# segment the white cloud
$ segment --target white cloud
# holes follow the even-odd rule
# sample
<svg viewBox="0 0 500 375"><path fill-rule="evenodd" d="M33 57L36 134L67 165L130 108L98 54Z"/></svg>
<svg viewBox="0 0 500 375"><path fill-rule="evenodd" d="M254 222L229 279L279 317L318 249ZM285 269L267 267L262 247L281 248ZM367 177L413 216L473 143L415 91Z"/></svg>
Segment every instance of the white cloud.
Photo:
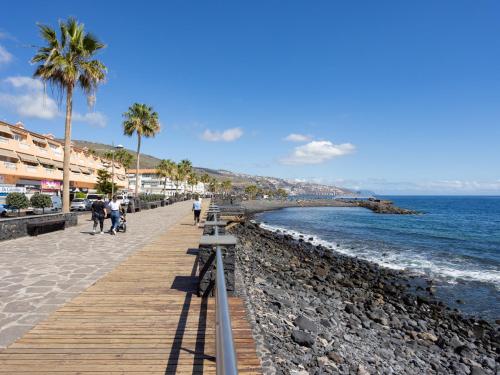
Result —
<svg viewBox="0 0 500 375"><path fill-rule="evenodd" d="M46 119L47 120L61 116L58 106L55 100L48 96L45 91L42 81L26 76L13 76L5 79L4 82L8 84L12 89L8 92L0 92L0 107L6 108L15 112L22 117ZM73 119L78 122L84 122L88 124L100 127L106 126L107 120L106 116L99 112L91 112L83 114L74 111Z"/></svg>
<svg viewBox="0 0 500 375"><path fill-rule="evenodd" d="M45 94L42 81L24 76L17 76L15 77L7 77L4 81L14 88L14 93L0 93L0 105L11 110L24 117L47 119L51 119L57 116L59 112L56 102L51 98Z"/></svg>
<svg viewBox="0 0 500 375"><path fill-rule="evenodd" d="M11 85L15 88L25 88L29 90L36 91L42 91L44 86L43 85L43 84L40 80L36 79L26 76L12 76L14 77L9 77L5 79L5 82L9 83Z"/></svg>
<svg viewBox="0 0 500 375"><path fill-rule="evenodd" d="M345 143L337 145L329 141L312 141L306 144L296 147L295 148L291 155L281 160L282 164L292 165L319 164L325 162L333 158L345 155L354 152L355 146L350 143Z"/></svg>
<svg viewBox="0 0 500 375"><path fill-rule="evenodd" d="M243 130L240 128L231 128L223 131L212 131L207 129L202 133L201 138L204 140L213 142L220 141L230 142L239 139L243 134Z"/></svg>
<svg viewBox="0 0 500 375"><path fill-rule="evenodd" d="M0 47L0 65L5 64L6 64L12 61L13 57L11 53L9 53L1 44Z"/></svg>
<svg viewBox="0 0 500 375"><path fill-rule="evenodd" d="M295 133L291 133L291 134L284 138L284 140L292 142L307 142L311 140L312 138L311 136L307 135L299 134Z"/></svg>
<svg viewBox="0 0 500 375"><path fill-rule="evenodd" d="M80 122L84 122L90 125L96 126L101 128L106 126L107 122L107 117L103 114L100 112L90 112L83 114L77 113L79 112L74 112L72 117L74 121Z"/></svg>

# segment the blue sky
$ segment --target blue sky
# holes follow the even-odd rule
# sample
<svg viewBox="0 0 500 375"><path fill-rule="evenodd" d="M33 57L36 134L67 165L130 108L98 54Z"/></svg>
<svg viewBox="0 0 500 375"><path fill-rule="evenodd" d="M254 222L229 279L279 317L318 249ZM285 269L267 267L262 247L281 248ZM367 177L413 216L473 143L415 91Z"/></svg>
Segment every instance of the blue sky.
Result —
<svg viewBox="0 0 500 375"><path fill-rule="evenodd" d="M50 91L44 96L42 86L30 79L35 68L28 63L40 42L36 22L57 26L57 20L73 15L108 46L99 56L109 69L107 82L99 88L95 107L89 113L84 96L76 95L73 138L122 144L134 150L137 139L124 137L121 130L122 114L134 101L151 104L160 114L163 129L157 137L143 142L143 152L162 158L191 159L195 165L254 174L303 179L377 191L381 193L417 194L500 194L500 3L496 1L454 1L430 1L284 2L280 1L220 2L185 1L153 2L54 1L41 3L37 1L11 2L8 11L0 14L0 119L13 123L21 120L31 130L63 136L64 121Z"/></svg>

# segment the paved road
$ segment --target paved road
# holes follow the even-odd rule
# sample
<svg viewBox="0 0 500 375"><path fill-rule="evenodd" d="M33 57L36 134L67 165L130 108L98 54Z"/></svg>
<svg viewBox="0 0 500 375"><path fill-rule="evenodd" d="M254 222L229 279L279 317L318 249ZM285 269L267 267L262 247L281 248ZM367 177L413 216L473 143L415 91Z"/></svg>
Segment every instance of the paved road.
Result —
<svg viewBox="0 0 500 375"><path fill-rule="evenodd" d="M7 346L60 306L80 293L115 267L131 254L140 249L154 237L172 226L191 211L191 202L187 201L164 207L127 215L128 224L127 233L118 233L117 237L109 234L91 234L92 223L84 217L79 217L80 225L65 230L34 237L26 237L0 243L0 348ZM106 219L105 226L109 229L110 221Z"/></svg>

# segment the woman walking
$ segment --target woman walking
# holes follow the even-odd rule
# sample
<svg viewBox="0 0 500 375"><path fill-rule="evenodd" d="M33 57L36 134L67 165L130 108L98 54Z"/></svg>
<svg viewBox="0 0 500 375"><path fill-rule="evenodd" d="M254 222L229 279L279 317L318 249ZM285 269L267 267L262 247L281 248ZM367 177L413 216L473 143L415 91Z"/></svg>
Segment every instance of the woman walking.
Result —
<svg viewBox="0 0 500 375"><path fill-rule="evenodd" d="M105 208L105 204L100 196L98 196L96 201L93 202L91 207L92 213L92 218L94 222L93 229L93 233L95 234L96 232L97 226L99 223L100 229L100 233L104 235L103 229L105 216L106 216Z"/></svg>
<svg viewBox="0 0 500 375"><path fill-rule="evenodd" d="M110 214L111 218L112 225L110 231L110 233L116 235L117 229L119 225L120 217L120 202L117 201L117 199L116 194L109 203Z"/></svg>
<svg viewBox="0 0 500 375"><path fill-rule="evenodd" d="M194 220L194 225L198 224L200 220L201 206L201 200L198 195L196 198L196 199L193 204Z"/></svg>

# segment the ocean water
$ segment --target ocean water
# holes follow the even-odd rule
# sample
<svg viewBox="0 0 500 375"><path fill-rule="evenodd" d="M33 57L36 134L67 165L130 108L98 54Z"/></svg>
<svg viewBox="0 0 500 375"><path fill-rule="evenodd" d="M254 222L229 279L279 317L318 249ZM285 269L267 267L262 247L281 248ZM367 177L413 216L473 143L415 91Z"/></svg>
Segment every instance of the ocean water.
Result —
<svg viewBox="0 0 500 375"><path fill-rule="evenodd" d="M422 215L388 215L376 214L363 208L324 207L306 208L291 208L262 213L255 218L268 230L284 229L297 236L301 234L307 238L312 236L315 243L333 246L336 251L371 261L390 268L407 270L411 273L433 279L437 287L436 296L453 308L457 308L465 314L479 316L491 320L500 319L500 197L446 196L396 196L382 198L391 200L400 207L422 211Z"/></svg>

